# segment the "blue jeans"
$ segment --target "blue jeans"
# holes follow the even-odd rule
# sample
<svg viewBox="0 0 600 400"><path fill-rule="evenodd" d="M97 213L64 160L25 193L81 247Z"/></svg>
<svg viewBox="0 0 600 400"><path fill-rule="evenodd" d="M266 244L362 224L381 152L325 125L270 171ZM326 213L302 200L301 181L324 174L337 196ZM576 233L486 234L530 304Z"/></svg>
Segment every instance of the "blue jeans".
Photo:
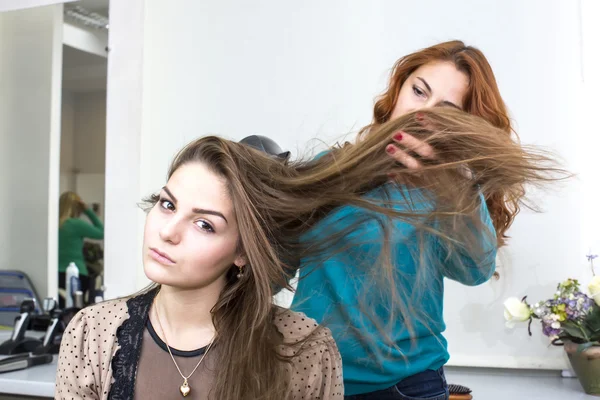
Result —
<svg viewBox="0 0 600 400"><path fill-rule="evenodd" d="M443 369L443 367L436 371L432 370L427 370L404 379L392 387L379 391L349 396L345 396L345 400L447 400L449 396L448 388Z"/></svg>

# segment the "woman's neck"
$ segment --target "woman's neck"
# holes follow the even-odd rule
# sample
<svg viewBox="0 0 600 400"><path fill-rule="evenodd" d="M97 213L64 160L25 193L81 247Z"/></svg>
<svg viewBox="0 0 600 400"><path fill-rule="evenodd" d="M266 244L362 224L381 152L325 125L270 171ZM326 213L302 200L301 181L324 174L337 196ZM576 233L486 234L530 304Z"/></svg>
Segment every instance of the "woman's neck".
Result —
<svg viewBox="0 0 600 400"><path fill-rule="evenodd" d="M212 320L211 310L217 302L222 288L207 287L199 289L183 289L162 285L151 310L150 319L158 335L173 348L184 351L198 349L208 344L215 335L215 330Z"/></svg>

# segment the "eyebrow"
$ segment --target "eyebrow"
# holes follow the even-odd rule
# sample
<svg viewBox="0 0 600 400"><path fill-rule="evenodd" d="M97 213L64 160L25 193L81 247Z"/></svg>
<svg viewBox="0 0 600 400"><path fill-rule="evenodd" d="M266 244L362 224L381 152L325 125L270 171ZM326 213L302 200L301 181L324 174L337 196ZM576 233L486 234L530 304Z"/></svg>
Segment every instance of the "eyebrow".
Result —
<svg viewBox="0 0 600 400"><path fill-rule="evenodd" d="M443 101L438 104L438 105L443 106L447 106L455 108L462 111L462 108L455 104L449 101ZM432 93L434 93L433 92L430 86L427 81L423 78L419 77L417 77L424 85L429 92Z"/></svg>
<svg viewBox="0 0 600 400"><path fill-rule="evenodd" d="M419 79L425 86L429 92L432 92L432 90L430 86L426 80L420 77L417 77L417 79Z"/></svg>
<svg viewBox="0 0 600 400"><path fill-rule="evenodd" d="M459 106L449 101L443 101L438 104L441 106L447 106L458 109L459 110L464 111Z"/></svg>
<svg viewBox="0 0 600 400"><path fill-rule="evenodd" d="M193 207L192 212L196 214L204 214L213 215L222 218L227 224L228 222L224 215L221 213L217 211L205 209L194 208ZM162 189L165 191L172 200L175 205L177 204L177 199L172 193L165 185Z"/></svg>

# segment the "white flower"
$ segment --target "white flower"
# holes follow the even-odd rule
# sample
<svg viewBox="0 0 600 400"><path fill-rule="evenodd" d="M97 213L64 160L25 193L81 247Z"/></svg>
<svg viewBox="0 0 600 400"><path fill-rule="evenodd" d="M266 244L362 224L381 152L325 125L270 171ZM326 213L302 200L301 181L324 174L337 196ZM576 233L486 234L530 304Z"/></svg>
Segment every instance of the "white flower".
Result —
<svg viewBox="0 0 600 400"><path fill-rule="evenodd" d="M592 297L597 305L600 305L600 276L595 276L589 284L588 287L591 297Z"/></svg>
<svg viewBox="0 0 600 400"><path fill-rule="evenodd" d="M560 322L556 321L551 324L551 327L554 329L560 329L561 327L561 326Z"/></svg>
<svg viewBox="0 0 600 400"><path fill-rule="evenodd" d="M529 306L525 303L515 297L507 299L504 303L504 315L506 322L506 327L512 328L516 322L521 322L529 320L531 317L531 311Z"/></svg>
<svg viewBox="0 0 600 400"><path fill-rule="evenodd" d="M541 317L544 311L545 310L541 308L537 308L533 311L535 312L536 316Z"/></svg>

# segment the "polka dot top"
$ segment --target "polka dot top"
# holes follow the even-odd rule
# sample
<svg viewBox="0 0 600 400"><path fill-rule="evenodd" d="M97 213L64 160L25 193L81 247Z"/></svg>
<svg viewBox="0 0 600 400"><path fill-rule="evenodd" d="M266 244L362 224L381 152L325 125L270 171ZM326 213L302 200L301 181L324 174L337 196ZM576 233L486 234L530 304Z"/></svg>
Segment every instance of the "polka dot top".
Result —
<svg viewBox="0 0 600 400"><path fill-rule="evenodd" d="M104 302L82 309L71 321L64 332L59 355L55 394L55 399L107 399L132 400L136 397L134 392L140 354L148 319L148 314L155 292L151 291L135 297ZM281 353L292 357L290 364L283 364L282 368L289 368L291 377L287 400L327 399L343 399L342 363L338 349L328 329L317 325L315 321L300 313L283 310L275 318L274 323L283 336L286 344L295 344L310 335L309 339L302 345L302 350L294 356L294 346L282 346ZM173 366L166 363L165 368Z"/></svg>

